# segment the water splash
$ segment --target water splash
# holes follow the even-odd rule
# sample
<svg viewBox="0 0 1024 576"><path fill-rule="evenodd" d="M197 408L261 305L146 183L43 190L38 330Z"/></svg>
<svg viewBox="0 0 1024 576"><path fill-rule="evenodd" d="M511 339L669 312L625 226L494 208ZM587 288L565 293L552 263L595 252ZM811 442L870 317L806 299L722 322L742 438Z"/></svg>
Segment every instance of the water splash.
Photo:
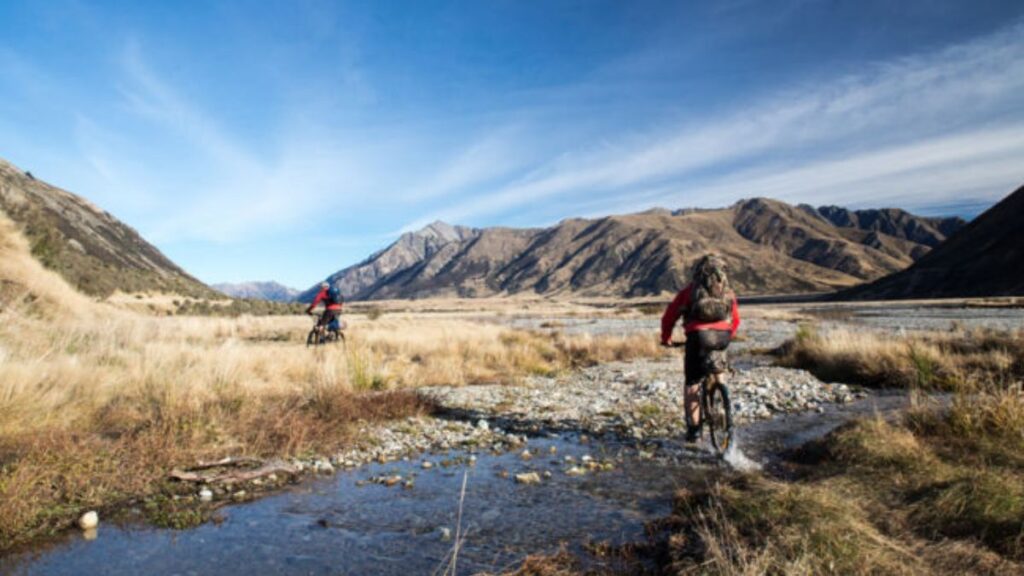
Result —
<svg viewBox="0 0 1024 576"><path fill-rule="evenodd" d="M751 472L760 471L762 468L761 464L751 459L745 455L739 447L739 443L738 438L734 436L722 458L726 463L734 469L741 472Z"/></svg>

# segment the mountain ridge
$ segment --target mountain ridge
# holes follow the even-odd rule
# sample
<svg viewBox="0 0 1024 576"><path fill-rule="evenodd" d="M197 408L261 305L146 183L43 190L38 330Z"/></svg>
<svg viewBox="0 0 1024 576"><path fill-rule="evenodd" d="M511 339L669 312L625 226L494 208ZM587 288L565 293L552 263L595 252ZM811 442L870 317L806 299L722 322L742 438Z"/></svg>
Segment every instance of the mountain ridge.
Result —
<svg viewBox="0 0 1024 576"><path fill-rule="evenodd" d="M836 299L845 300L972 297L1024 296L1024 228L1020 224L1024 214L1024 185L1003 199L956 232L934 250L923 256L907 269L865 285L852 288L837 295Z"/></svg>
<svg viewBox="0 0 1024 576"><path fill-rule="evenodd" d="M299 295L300 291L282 284L275 281L250 281L252 282L229 283L217 283L209 285L213 289L232 298L255 299L266 300L278 302L291 302Z"/></svg>
<svg viewBox="0 0 1024 576"><path fill-rule="evenodd" d="M543 295L640 296L675 290L681 285L694 258L707 251L721 252L733 269L732 275L740 290L750 293L772 293L829 291L876 279L905 268L945 239L945 231L959 229L965 222L958 218L923 218L898 209L856 210L834 207L794 206L766 198L753 198L719 209L657 209L593 219L568 218L548 228L473 228L435 222L418 231L404 233L399 239L360 262L328 276L327 281L338 284L345 296L354 300L398 298L499 296L530 292ZM311 298L315 287L301 293L299 300Z"/></svg>

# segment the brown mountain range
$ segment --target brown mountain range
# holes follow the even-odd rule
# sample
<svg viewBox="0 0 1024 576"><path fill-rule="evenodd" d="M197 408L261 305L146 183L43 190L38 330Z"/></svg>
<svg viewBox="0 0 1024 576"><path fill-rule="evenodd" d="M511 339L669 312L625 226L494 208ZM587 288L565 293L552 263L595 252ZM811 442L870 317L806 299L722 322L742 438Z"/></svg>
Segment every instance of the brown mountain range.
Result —
<svg viewBox="0 0 1024 576"><path fill-rule="evenodd" d="M922 257L907 269L874 282L845 291L837 297L848 299L881 299L1016 296L1024 295L1024 226L1020 225L1024 217L1024 187L1021 187L958 231L939 247Z"/></svg>
<svg viewBox="0 0 1024 576"><path fill-rule="evenodd" d="M711 210L654 210L643 213L594 219L568 219L548 228L517 229L500 227L477 229L436 222L419 231L402 235L396 242L359 263L328 277L351 299L421 298L443 296L479 297L531 293L547 295L615 296L642 296L677 290L681 286L694 259L709 251L720 252L730 265L733 283L743 294L771 294L829 291L873 280L907 267L965 224L960 218L922 218L897 209L854 211L836 207L793 206L777 201L758 198L739 202L727 208ZM298 298L310 299L312 289Z"/></svg>
<svg viewBox="0 0 1024 576"><path fill-rule="evenodd" d="M91 296L106 296L117 290L127 292L156 291L195 296L215 297L214 292L180 268L157 249L146 241L133 229L81 197L43 182L5 161L0 160L0 208L21 230L29 242L32 255L47 267L60 273L72 286Z"/></svg>

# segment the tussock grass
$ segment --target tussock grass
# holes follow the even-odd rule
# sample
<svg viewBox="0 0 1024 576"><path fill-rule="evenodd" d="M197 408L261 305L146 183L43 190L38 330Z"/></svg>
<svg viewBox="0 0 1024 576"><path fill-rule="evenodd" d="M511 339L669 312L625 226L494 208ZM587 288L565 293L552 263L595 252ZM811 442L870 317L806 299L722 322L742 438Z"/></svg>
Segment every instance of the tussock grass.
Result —
<svg viewBox="0 0 1024 576"><path fill-rule="evenodd" d="M1024 566L1024 469L1018 465L979 466L948 449L947 437L917 430L911 422L891 424L874 417L842 427L824 439L825 458L801 481L785 482L758 476L742 476L721 482L700 493L683 492L677 500L678 528L668 541L673 560L672 573L740 575L767 574L1018 574Z"/></svg>
<svg viewBox="0 0 1024 576"><path fill-rule="evenodd" d="M1024 337L1020 331L1013 333L983 331L939 333L920 333L902 336L867 330L835 329L823 332L804 324L795 337L778 350L781 365L807 369L823 380L844 382L876 387L895 387L948 390L956 390L974 386L980 381L1010 381L1024 377Z"/></svg>
<svg viewBox="0 0 1024 576"><path fill-rule="evenodd" d="M497 326L463 321L390 316L375 320L351 319L348 345L309 350L303 342L311 321L303 318L247 318L234 319L149 317L101 307L92 317L43 318L9 309L0 314L0 546L59 527L85 507L103 506L151 491L172 466L227 454L295 455L332 450L352 441L357 421L382 421L430 410L410 391L417 386L510 382L531 374L551 374L600 361L661 353L651 337L594 338L519 332Z"/></svg>
<svg viewBox="0 0 1024 576"><path fill-rule="evenodd" d="M788 484L753 475L714 485L706 494L686 494L677 501L677 512L694 520L690 536L677 535L674 544L677 561L673 572L681 574L787 574L914 574L916 561L909 550L886 537L871 521L867 512L845 494L816 485Z"/></svg>

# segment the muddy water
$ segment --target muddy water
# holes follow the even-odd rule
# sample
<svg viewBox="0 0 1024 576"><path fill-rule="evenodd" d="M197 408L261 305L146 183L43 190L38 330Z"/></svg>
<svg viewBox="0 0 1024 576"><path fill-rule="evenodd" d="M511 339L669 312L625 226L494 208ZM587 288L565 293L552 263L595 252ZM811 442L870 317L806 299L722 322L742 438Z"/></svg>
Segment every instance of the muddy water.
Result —
<svg viewBox="0 0 1024 576"><path fill-rule="evenodd" d="M464 473L467 477L462 529L467 537L458 558L459 574L503 570L530 553L555 550L563 541L576 551L583 541L627 542L642 538L643 523L669 513L674 488L706 483L727 468L704 450L690 448L673 439L663 441L652 457L647 446L642 454L633 446L610 442L581 442L573 435L532 438L528 446L537 456L525 462L518 453L478 454L475 464L462 461L468 453L434 454L404 463L371 466L304 484L280 495L222 510L222 521L180 532L129 525L101 525L98 539L88 541L75 534L34 553L1 559L3 573L32 574L188 575L193 574L433 574L445 565L453 543L444 538L443 528L455 533L459 495ZM782 449L821 435L853 416L888 411L905 404L902 396L873 397L818 413L786 417L749 426L738 433L744 455L763 463ZM615 463L615 470L576 477L567 476L566 455L580 460L585 455ZM375 476L395 474L416 480L413 489L362 483ZM523 471L551 472L552 477L535 486L519 485L511 478ZM420 468L424 458L437 465L428 471ZM447 467L439 465L446 459L458 460Z"/></svg>

